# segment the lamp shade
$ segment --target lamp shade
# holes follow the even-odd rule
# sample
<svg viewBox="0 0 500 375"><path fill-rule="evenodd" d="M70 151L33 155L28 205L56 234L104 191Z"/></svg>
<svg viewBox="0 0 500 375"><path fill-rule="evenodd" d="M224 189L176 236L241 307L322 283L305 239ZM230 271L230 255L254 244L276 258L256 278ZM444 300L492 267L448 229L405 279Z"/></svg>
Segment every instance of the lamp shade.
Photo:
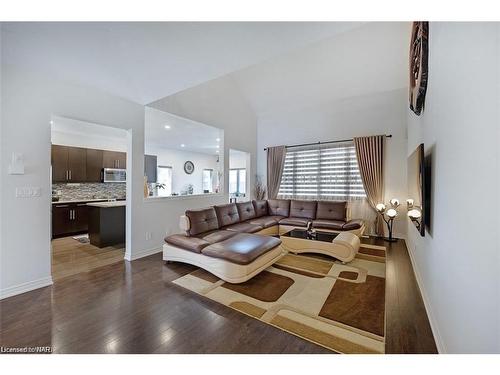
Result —
<svg viewBox="0 0 500 375"><path fill-rule="evenodd" d="M381 213L383 213L384 212L386 208L385 204L381 203L380 203L376 205L376 210Z"/></svg>
<svg viewBox="0 0 500 375"><path fill-rule="evenodd" d="M390 200L390 204L394 207L398 207L400 205L400 201L396 198L394 198Z"/></svg>
<svg viewBox="0 0 500 375"><path fill-rule="evenodd" d="M417 220L421 218L421 212L417 209L413 209L409 211L408 212L408 216L409 216L411 220Z"/></svg>
<svg viewBox="0 0 500 375"><path fill-rule="evenodd" d="M390 219L391 217L391 219L396 217L397 216L397 212L394 208L390 208L392 209L387 210L386 214Z"/></svg>

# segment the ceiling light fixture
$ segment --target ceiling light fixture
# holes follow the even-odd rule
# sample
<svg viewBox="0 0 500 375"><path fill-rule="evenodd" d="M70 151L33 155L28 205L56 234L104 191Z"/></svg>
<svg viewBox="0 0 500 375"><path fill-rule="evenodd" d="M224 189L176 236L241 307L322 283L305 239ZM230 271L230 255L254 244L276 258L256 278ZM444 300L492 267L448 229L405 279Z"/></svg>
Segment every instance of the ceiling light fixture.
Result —
<svg viewBox="0 0 500 375"><path fill-rule="evenodd" d="M171 129L171 126L169 125L165 125L164 128L167 129Z"/></svg>
<svg viewBox="0 0 500 375"><path fill-rule="evenodd" d="M185 147L185 144L181 144L180 147Z"/></svg>
<svg viewBox="0 0 500 375"><path fill-rule="evenodd" d="M220 138L216 138L216 141L219 142L220 142Z"/></svg>

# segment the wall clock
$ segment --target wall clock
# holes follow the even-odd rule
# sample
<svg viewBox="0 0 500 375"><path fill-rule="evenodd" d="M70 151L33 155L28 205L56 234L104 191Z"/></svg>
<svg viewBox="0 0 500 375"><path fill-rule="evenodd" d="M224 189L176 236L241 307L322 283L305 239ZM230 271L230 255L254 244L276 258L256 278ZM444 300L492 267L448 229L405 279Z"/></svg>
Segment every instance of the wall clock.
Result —
<svg viewBox="0 0 500 375"><path fill-rule="evenodd" d="M413 22L410 49L409 96L410 108L415 114L420 115L424 107L428 76L428 42L429 22Z"/></svg>
<svg viewBox="0 0 500 375"><path fill-rule="evenodd" d="M186 161L184 165L184 170L186 174L192 174L194 171L194 165L192 161Z"/></svg>

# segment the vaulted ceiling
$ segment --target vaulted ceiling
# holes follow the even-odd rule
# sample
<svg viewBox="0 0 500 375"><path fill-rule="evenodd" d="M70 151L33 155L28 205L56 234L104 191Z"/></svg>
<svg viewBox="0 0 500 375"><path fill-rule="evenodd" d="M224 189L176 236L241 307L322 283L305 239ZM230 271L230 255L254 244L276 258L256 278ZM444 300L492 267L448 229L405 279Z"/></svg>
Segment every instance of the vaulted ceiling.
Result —
<svg viewBox="0 0 500 375"><path fill-rule="evenodd" d="M297 49L231 74L240 92L248 101L257 117L269 117L313 107L318 108L326 106L343 99L361 97L398 90L406 95L405 89L408 84L408 54L410 31L410 23L379 22L381 23L370 23L309 45Z"/></svg>
<svg viewBox="0 0 500 375"><path fill-rule="evenodd" d="M363 23L344 23L340 22L320 23L162 23L2 23L2 63L13 64L31 70L79 84L98 88L112 94L145 104L180 91L276 57L283 54L359 28ZM258 70L241 79L248 82L254 74L259 74ZM280 69L272 64L273 69Z"/></svg>

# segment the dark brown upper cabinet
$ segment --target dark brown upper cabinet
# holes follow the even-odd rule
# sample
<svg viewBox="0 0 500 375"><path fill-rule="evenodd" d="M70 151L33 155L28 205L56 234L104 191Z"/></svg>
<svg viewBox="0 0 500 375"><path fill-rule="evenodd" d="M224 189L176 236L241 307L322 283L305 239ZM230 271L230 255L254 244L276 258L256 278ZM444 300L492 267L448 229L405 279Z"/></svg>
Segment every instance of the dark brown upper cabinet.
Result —
<svg viewBox="0 0 500 375"><path fill-rule="evenodd" d="M107 150L103 151L103 168L105 168L126 169L126 153L121 152L109 151L105 151Z"/></svg>
<svg viewBox="0 0 500 375"><path fill-rule="evenodd" d="M102 182L103 155L103 151L94 149L86 149L86 182Z"/></svg>
<svg viewBox="0 0 500 375"><path fill-rule="evenodd" d="M67 182L69 178L68 169L68 152L67 147L63 146L56 145L52 145L51 159L52 171L52 182Z"/></svg>
<svg viewBox="0 0 500 375"><path fill-rule="evenodd" d="M126 169L126 153L122 152L108 151L56 145L52 145L51 159L52 163L52 182L62 182L64 183L73 182L77 183L82 182L102 182L102 168L109 168Z"/></svg>
<svg viewBox="0 0 500 375"><path fill-rule="evenodd" d="M82 148L53 145L52 148L51 158L52 164L52 182L86 182L86 149Z"/></svg>
<svg viewBox="0 0 500 375"><path fill-rule="evenodd" d="M68 158L69 180L71 182L86 182L86 149L82 148L72 147L68 147Z"/></svg>

